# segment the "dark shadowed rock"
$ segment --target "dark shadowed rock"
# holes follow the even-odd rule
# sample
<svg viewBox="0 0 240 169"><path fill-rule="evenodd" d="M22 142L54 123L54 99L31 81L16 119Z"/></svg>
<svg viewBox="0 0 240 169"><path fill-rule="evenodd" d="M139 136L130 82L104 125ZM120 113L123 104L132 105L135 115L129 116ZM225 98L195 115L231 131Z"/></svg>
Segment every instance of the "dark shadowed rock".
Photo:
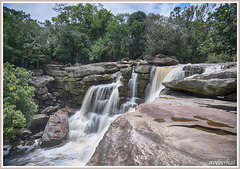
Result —
<svg viewBox="0 0 240 169"><path fill-rule="evenodd" d="M25 128L22 128L19 132L19 134L18 134L21 138L25 139L31 136L32 134L32 133L29 129Z"/></svg>
<svg viewBox="0 0 240 169"><path fill-rule="evenodd" d="M45 74L50 74L52 70L59 70L65 67L63 66L65 65L55 64L46 64L43 66L43 70Z"/></svg>
<svg viewBox="0 0 240 169"><path fill-rule="evenodd" d="M112 123L107 132L99 144L94 154L87 165L92 166L103 166L107 165L116 166L182 166L212 165L208 161L216 161L221 159L233 161L232 165L236 165L237 155L237 123L236 114L219 110L212 108L202 107L196 103L192 98L187 99L170 97L166 98L162 97L152 102L142 104L133 112L126 113Z"/></svg>
<svg viewBox="0 0 240 169"><path fill-rule="evenodd" d="M36 94L41 95L47 94L48 93L48 89L45 85L45 87L36 88Z"/></svg>
<svg viewBox="0 0 240 169"><path fill-rule="evenodd" d="M40 145L44 147L53 146L61 143L64 138L66 138L67 135L69 131L68 115L67 111L63 111L59 110L59 111L50 116L49 120L44 130L44 132L42 136L42 145Z"/></svg>
<svg viewBox="0 0 240 169"><path fill-rule="evenodd" d="M36 114L38 115L34 115L33 118L33 122L31 124L32 128L33 126L42 125L46 125L47 121L48 123L49 116L45 114Z"/></svg>
<svg viewBox="0 0 240 169"><path fill-rule="evenodd" d="M35 134L41 131L43 131L48 121L49 117L48 115L44 114L38 114L33 116L33 120L31 124L30 129L33 134Z"/></svg>

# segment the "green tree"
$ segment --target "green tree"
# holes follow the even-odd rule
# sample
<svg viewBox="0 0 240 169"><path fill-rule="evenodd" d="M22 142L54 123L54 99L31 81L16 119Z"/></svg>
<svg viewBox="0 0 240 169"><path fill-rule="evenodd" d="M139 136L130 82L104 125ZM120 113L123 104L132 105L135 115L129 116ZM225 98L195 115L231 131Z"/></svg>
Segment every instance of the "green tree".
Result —
<svg viewBox="0 0 240 169"><path fill-rule="evenodd" d="M147 17L145 13L141 11L137 11L139 12L134 12L133 14L129 15L127 23L128 23L129 27L129 33L126 45L127 45L129 51L129 55L131 59L136 59L140 57L144 53L145 47L145 28L144 21L146 18Z"/></svg>
<svg viewBox="0 0 240 169"><path fill-rule="evenodd" d="M3 33L3 46L4 62L8 62L19 66L32 68L35 67L39 67L39 63L42 61L45 61L49 59L47 55L45 55L47 48L45 45L47 42L46 40L47 38L45 34L45 28L39 25L36 20L31 20L30 15L26 15L23 11L16 11L12 9L8 9L7 7L4 7Z"/></svg>
<svg viewBox="0 0 240 169"><path fill-rule="evenodd" d="M221 4L216 10L216 11L211 14L208 19L207 24L205 25L209 27L206 38L202 39L201 43L199 47L200 52L208 55L208 61L215 62L217 62L236 61L237 45L237 4L235 3L226 3L225 5ZM215 61L212 59L215 58Z"/></svg>
<svg viewBox="0 0 240 169"><path fill-rule="evenodd" d="M15 137L16 131L23 127L28 127L30 126L32 121L32 117L37 110L38 106L35 104L33 99L35 88L31 86L28 85L28 83L32 74L32 73L23 68L18 67L14 69L14 65L12 65L8 63L4 63L3 74L3 129L3 133L4 137L8 139L13 138Z"/></svg>

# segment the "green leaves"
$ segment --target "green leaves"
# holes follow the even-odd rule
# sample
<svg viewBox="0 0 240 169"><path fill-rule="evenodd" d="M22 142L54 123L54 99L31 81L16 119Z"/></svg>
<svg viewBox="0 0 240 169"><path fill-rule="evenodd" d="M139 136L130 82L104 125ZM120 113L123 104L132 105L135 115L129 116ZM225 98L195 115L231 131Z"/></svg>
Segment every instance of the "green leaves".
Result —
<svg viewBox="0 0 240 169"><path fill-rule="evenodd" d="M136 59L146 54L155 55L161 53L167 55L174 55L181 63L198 63L213 60L207 57L216 58L226 55L226 58L221 61L236 60L237 40L237 3L231 3L221 4L217 9L215 3L206 3L188 6L183 9L176 7L171 13L169 17L165 17L158 14L146 14L140 11L129 14L122 14L114 15L100 4L80 3L76 5L68 6L65 4L57 4L55 10L59 13L57 17L53 17L51 21L47 20L41 24L31 18L22 11L16 11L4 7L4 16L3 29L4 35L3 40L4 62L9 62L21 67L32 68L39 67L39 65L50 61L56 61L64 63L75 63L79 62L84 63L103 61L115 61L125 57Z"/></svg>
<svg viewBox="0 0 240 169"><path fill-rule="evenodd" d="M15 136L15 132L20 128L27 126L28 127L31 125L32 117L37 110L38 106L35 104L33 99L35 88L31 86L28 85L28 83L32 74L32 72L30 72L23 68L18 67L14 69L14 65L12 65L8 63L4 63L3 74L3 110L3 117L4 125L3 123L4 133L4 137L9 138L7 139L12 138Z"/></svg>
<svg viewBox="0 0 240 169"><path fill-rule="evenodd" d="M23 11L17 11L4 7L3 33L4 39L4 62L9 62L19 66L31 68L38 67L40 62L46 61L50 58L46 56L46 52L47 48L46 49L47 40L45 32L45 28L41 27L35 20L30 19L30 15L26 15ZM38 58L35 57L38 56Z"/></svg>

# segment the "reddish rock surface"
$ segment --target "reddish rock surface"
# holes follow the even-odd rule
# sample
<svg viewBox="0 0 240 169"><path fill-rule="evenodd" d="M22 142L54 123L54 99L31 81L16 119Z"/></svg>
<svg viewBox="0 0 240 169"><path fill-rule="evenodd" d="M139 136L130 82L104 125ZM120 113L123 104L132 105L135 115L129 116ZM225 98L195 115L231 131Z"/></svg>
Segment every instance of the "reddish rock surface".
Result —
<svg viewBox="0 0 240 169"><path fill-rule="evenodd" d="M42 136L42 146L44 147L53 146L61 143L64 138L66 138L67 135L69 131L68 113L65 111L59 110L59 111L50 116L49 120L45 128L44 132Z"/></svg>
<svg viewBox="0 0 240 169"><path fill-rule="evenodd" d="M226 161L225 165L236 165L237 159L237 114L213 108L201 107L208 104L221 105L221 103L227 107L234 107L237 103L230 103L222 101L210 99L186 98L181 98L166 95L152 102L142 104L133 112L126 113L112 123L107 132L104 136L91 159L87 164L91 166L101 166L105 165L118 166L129 166L133 165L138 166L198 166L196 165L204 166L215 165L217 161Z"/></svg>

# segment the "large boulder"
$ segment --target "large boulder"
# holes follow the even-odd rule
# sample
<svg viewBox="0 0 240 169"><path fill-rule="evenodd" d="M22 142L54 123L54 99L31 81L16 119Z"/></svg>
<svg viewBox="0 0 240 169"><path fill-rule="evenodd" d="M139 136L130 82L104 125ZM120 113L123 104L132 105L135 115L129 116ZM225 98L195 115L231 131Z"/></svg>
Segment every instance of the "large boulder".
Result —
<svg viewBox="0 0 240 169"><path fill-rule="evenodd" d="M204 107L194 104L195 100L191 97L188 101L180 97L177 101L173 98L164 98L156 101L142 104L133 112L126 113L113 122L98 145L94 154L87 165L92 166L104 166L108 165L115 166L127 166L131 165L138 166L194 166L203 165L201 166L216 165L214 161L222 160L230 163L217 165L236 165L237 159L237 121L236 114L211 108Z"/></svg>
<svg viewBox="0 0 240 169"><path fill-rule="evenodd" d="M233 78L237 78L237 67L233 67L228 69L212 72L213 73L203 74L198 76L192 77L195 79L202 79L206 80L211 79L224 79Z"/></svg>
<svg viewBox="0 0 240 169"><path fill-rule="evenodd" d="M161 54L156 55L155 57L153 57L149 55L145 56L144 59L150 64L156 65L159 66L167 66L176 65L180 62L174 57L166 57L168 56Z"/></svg>
<svg viewBox="0 0 240 169"><path fill-rule="evenodd" d="M164 82L163 85L168 88L176 90L181 90L186 91L200 95L209 96L224 96L229 94L234 93L237 91L237 71L236 67L234 68L227 69L220 71L216 71L212 73L199 75L189 78L185 78L185 79L168 82Z"/></svg>
<svg viewBox="0 0 240 169"><path fill-rule="evenodd" d="M59 111L50 116L49 120L44 130L44 132L42 136L42 147L47 147L57 145L61 143L64 138L66 138L67 135L69 131L68 113L65 111L59 110Z"/></svg>
<svg viewBox="0 0 240 169"><path fill-rule="evenodd" d="M236 92L237 86L237 79L231 79L233 78L229 79L212 79L208 80L196 79L187 79L175 81L168 82L164 82L163 85L168 88L176 90L181 90L186 91L200 95L209 96L223 96L233 92Z"/></svg>
<svg viewBox="0 0 240 169"><path fill-rule="evenodd" d="M49 83L55 80L54 79L54 78L50 76L46 75L42 75L44 76L32 76L32 78L31 78L29 83L35 87L39 88L44 87Z"/></svg>

